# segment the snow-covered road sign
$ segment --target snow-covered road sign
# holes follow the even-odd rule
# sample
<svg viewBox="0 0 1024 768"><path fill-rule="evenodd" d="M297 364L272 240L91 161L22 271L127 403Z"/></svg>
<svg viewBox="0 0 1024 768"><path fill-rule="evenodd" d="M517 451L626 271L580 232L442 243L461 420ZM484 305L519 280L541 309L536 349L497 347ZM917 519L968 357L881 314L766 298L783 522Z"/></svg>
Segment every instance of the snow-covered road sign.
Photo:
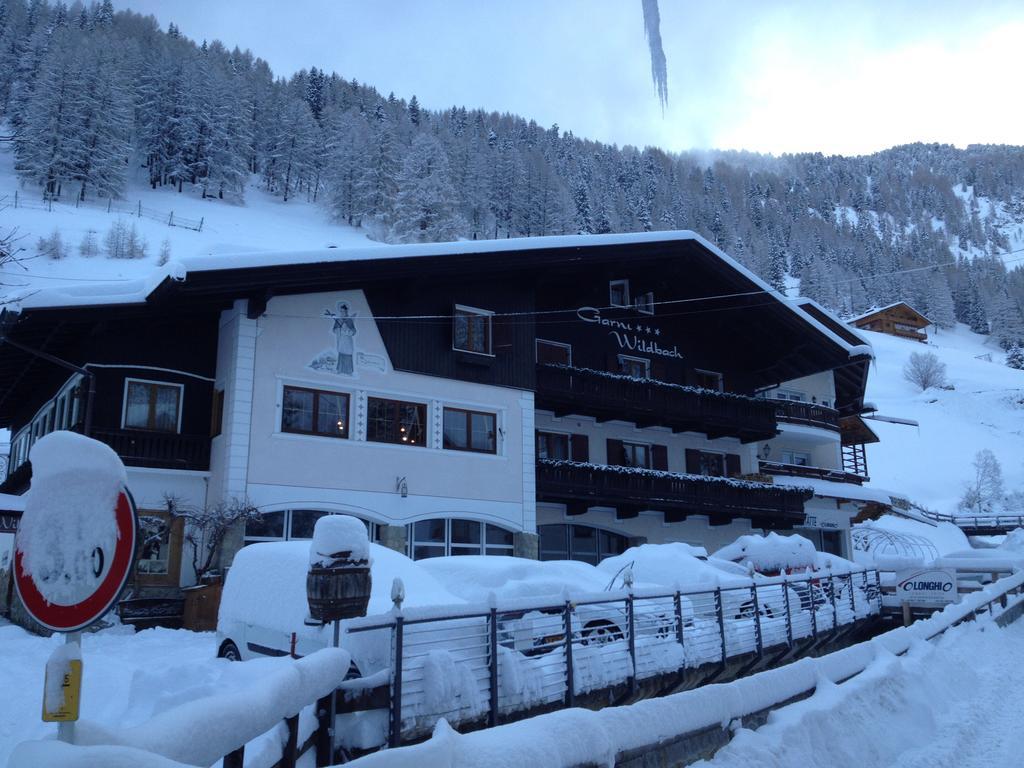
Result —
<svg viewBox="0 0 1024 768"><path fill-rule="evenodd" d="M136 555L137 515L134 501L125 486L125 469L119 457L107 445L71 432L55 432L39 440L32 449L33 478L15 543L15 584L20 598L29 614L42 625L57 632L75 632L95 622L115 604L133 570Z"/></svg>

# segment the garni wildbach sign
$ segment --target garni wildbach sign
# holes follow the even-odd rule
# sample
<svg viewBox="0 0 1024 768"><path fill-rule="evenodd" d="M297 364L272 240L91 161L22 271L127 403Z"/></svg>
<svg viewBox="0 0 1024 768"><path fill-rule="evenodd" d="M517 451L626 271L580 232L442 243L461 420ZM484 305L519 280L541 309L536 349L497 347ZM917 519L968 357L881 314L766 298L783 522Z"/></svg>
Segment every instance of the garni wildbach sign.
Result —
<svg viewBox="0 0 1024 768"><path fill-rule="evenodd" d="M620 320L603 317L599 308L587 306L577 309L577 317L583 322L600 326L607 329L610 336L614 338L622 351L638 352L682 360L683 356L675 345L670 348L661 345L658 338L661 334L661 329L644 322Z"/></svg>

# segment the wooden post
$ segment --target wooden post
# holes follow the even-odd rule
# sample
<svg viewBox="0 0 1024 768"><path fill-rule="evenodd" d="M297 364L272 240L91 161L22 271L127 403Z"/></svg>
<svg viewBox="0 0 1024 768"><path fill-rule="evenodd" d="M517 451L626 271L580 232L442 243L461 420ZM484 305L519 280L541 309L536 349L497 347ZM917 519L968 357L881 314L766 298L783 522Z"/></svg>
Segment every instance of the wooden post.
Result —
<svg viewBox="0 0 1024 768"><path fill-rule="evenodd" d="M285 722L287 730L287 740L284 746L283 751L282 759L280 764L282 768L295 768L298 756L298 714L286 718Z"/></svg>
<svg viewBox="0 0 1024 768"><path fill-rule="evenodd" d="M225 756L222 763L223 768L243 768L244 762L244 745Z"/></svg>
<svg viewBox="0 0 1024 768"><path fill-rule="evenodd" d="M566 678L565 707L573 707L575 703L574 674L573 659L572 634L572 604L567 600L564 605L563 616L564 644L565 650Z"/></svg>
<svg viewBox="0 0 1024 768"><path fill-rule="evenodd" d="M488 724L490 728L497 725L498 716L499 694L498 688L499 680L498 676L499 670L499 665L497 631L497 612L496 607L491 607L489 617L489 652L488 656L489 668L489 701Z"/></svg>
<svg viewBox="0 0 1024 768"><path fill-rule="evenodd" d="M912 619L911 608L909 602L903 601L901 605L902 605L902 611L904 626L908 627L912 624Z"/></svg>
<svg viewBox="0 0 1024 768"><path fill-rule="evenodd" d="M631 694L635 694L637 690L636 651L636 641L635 634L636 630L635 611L635 599L631 591L626 599L627 621L629 635L628 638L628 648L631 660L632 672L629 683Z"/></svg>
<svg viewBox="0 0 1024 768"><path fill-rule="evenodd" d="M317 768L323 768L333 763L331 731L333 724L330 719L333 710L332 701L337 694L337 690L318 700L316 704L317 729L315 739L315 764Z"/></svg>
<svg viewBox="0 0 1024 768"><path fill-rule="evenodd" d="M401 741L402 699L402 676L403 654L404 619L403 615L398 615L395 620L394 635L394 664L392 672L391 715L389 746L393 748L399 746Z"/></svg>

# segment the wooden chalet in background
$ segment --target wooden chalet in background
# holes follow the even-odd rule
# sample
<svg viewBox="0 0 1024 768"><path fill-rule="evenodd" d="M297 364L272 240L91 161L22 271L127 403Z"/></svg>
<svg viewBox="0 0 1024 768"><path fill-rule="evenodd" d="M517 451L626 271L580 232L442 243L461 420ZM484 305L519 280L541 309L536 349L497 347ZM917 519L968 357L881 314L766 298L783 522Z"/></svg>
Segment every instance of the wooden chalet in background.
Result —
<svg viewBox="0 0 1024 768"><path fill-rule="evenodd" d="M500 554L596 562L639 542L684 541L714 550L747 532L796 529L824 550L850 556L850 522L866 504L890 504L890 493L868 487L863 443L874 438L860 420L872 350L864 338L813 302L787 300L722 252L692 232L653 232L621 235L533 238L187 259L137 290L88 286L36 294L2 317L6 338L78 366L86 377L9 344L0 345L0 424L12 429L12 454L1 492L23 493L30 483L32 443L56 428L83 431L115 448L128 468L129 484L153 531L147 535L132 593L170 599L194 581L180 519L168 515L166 496L196 507L245 498L263 514L227 542L223 566L241 546L261 541L310 538L317 517L342 512L364 520L374 540L417 558L456 554Z"/></svg>
<svg viewBox="0 0 1024 768"><path fill-rule="evenodd" d="M926 327L931 324L930 320L905 302L901 301L881 308L871 310L850 320L850 324L859 329L879 332L891 335L923 342L927 341Z"/></svg>

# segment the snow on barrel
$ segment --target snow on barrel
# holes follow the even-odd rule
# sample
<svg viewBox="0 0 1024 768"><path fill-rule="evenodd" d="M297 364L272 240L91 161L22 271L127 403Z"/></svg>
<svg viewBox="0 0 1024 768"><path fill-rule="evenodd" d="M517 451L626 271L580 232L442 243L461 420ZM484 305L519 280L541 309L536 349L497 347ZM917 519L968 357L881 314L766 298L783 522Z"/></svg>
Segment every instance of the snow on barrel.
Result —
<svg viewBox="0 0 1024 768"><path fill-rule="evenodd" d="M118 527L113 511L127 480L124 466L117 454L107 445L78 434L66 431L56 431L38 440L31 449L32 479L15 545L22 556L22 569L30 576L43 599L49 604L70 605L80 603L95 592L103 582L111 568L112 558L119 536ZM111 510L110 514L98 514L96 510Z"/></svg>
<svg viewBox="0 0 1024 768"><path fill-rule="evenodd" d="M365 615L371 592L371 581L368 534L364 523L356 518L345 515L326 515L316 522L310 549L310 566L307 576L307 596L311 617L323 623Z"/></svg>

